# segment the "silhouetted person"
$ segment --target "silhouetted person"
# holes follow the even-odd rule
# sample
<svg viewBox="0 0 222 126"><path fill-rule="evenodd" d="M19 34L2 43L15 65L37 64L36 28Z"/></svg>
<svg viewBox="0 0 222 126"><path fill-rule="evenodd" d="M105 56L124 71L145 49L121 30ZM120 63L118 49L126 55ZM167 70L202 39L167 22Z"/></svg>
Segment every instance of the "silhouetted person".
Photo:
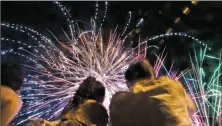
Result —
<svg viewBox="0 0 222 126"><path fill-rule="evenodd" d="M129 66L128 70L126 71L125 76L127 83L128 88L129 86L129 91L117 92L112 98L110 106L110 111L111 125L114 126L192 126L188 110L189 110L192 115L196 108L194 103L186 93L186 92L180 83L170 79L171 78L165 77L155 78L154 73L153 67L149 63L147 60L142 60L138 62Z"/></svg>
<svg viewBox="0 0 222 126"><path fill-rule="evenodd" d="M23 72L22 68L18 65L16 64L2 63L1 66L1 93L0 97L1 101L1 126L7 126L14 118L21 108L22 104L22 101L18 94L23 84L24 77L23 76Z"/></svg>
<svg viewBox="0 0 222 126"><path fill-rule="evenodd" d="M49 122L44 120L38 119L34 119L32 122L33 126L36 123L44 123L49 125L50 126L54 125L57 126L106 126L108 122L108 116L107 112L105 108L101 103L103 103L105 95L105 88L101 82L95 80L97 79L93 77L88 77L80 85L73 98L73 104L72 109L67 112L67 113L63 115L61 119L53 122Z"/></svg>

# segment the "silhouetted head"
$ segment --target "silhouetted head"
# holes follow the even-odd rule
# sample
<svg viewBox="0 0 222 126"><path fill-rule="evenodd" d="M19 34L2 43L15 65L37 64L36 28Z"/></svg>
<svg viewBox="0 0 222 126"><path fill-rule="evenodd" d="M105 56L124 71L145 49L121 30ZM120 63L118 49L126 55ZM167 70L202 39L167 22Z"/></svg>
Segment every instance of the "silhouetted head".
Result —
<svg viewBox="0 0 222 126"><path fill-rule="evenodd" d="M89 76L91 77L87 77L80 85L74 96L73 101L75 107L80 105L81 104L86 100L91 99L91 100L95 100L100 103L102 103L104 99L105 95L105 88L101 82L97 81L96 82L96 78Z"/></svg>
<svg viewBox="0 0 222 126"><path fill-rule="evenodd" d="M9 87L15 91L16 92L20 90L23 85L24 76L22 67L20 65L12 63L1 63L1 85L3 85Z"/></svg>
<svg viewBox="0 0 222 126"><path fill-rule="evenodd" d="M127 86L129 87L133 86L133 83L134 85L136 81L147 79L153 79L154 77L154 72L153 68L147 59L142 59L144 60L141 60L133 64L131 64L125 73L125 78L127 82Z"/></svg>

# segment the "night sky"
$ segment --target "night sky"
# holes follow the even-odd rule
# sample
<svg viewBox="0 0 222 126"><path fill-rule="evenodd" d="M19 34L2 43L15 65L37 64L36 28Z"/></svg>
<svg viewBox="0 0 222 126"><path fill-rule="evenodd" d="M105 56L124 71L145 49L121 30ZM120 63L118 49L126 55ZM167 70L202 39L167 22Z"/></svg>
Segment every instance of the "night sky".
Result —
<svg viewBox="0 0 222 126"><path fill-rule="evenodd" d="M104 31L112 29L118 24L119 29L123 29L124 26L127 21L128 17L128 12L131 11L133 12L132 20L132 24L131 28L136 25L136 23L142 16L145 21L140 27L140 34L143 38L165 33L168 28L171 27L178 32L187 32L192 35L202 40L206 40L207 43L212 46L216 53L222 47L221 36L221 2L200 2L195 6L188 1L184 2L158 2L144 1L142 2L109 2L108 9L107 17L104 26ZM62 40L64 36L62 33L61 28L66 28L67 23L63 15L60 11L56 5L51 2L1 2L1 21L6 22L22 24L29 26L43 33L48 34L47 29L51 30L57 36ZM174 37L172 38L164 39L164 43L160 47L164 48L166 45L168 54L168 58L170 62L174 59L182 59L187 60L183 57L189 56L187 54L193 50L193 41L185 38ZM82 20L88 22L94 14L95 10L95 2L80 2L71 1L67 2L60 2L63 4L71 11L72 17L76 20ZM99 2L99 14L102 19L104 9L104 2ZM191 13L187 17L182 13L183 7L188 7L191 9ZM174 24L175 17L181 17L181 20L180 24ZM137 35L134 39L134 45L137 43L138 37ZM158 45L160 40L154 42ZM4 31L6 35L7 31Z"/></svg>

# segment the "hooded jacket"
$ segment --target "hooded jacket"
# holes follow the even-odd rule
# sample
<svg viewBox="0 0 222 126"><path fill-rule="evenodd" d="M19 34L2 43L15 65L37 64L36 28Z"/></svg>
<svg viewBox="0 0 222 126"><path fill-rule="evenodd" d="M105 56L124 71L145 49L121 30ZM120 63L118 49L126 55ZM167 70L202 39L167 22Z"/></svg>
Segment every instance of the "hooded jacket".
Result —
<svg viewBox="0 0 222 126"><path fill-rule="evenodd" d="M65 114L59 120L53 121L50 122L43 119L39 119L31 121L28 126L30 125L33 126L106 126L108 122L108 115L106 110L104 106L94 100L88 100L76 108L73 108L70 110Z"/></svg>
<svg viewBox="0 0 222 126"><path fill-rule="evenodd" d="M86 102L81 105L76 109L73 109L68 112L68 113L63 116L59 124L59 125L64 126L106 126L108 122L108 115L106 109L99 103L94 100L87 100Z"/></svg>
<svg viewBox="0 0 222 126"><path fill-rule="evenodd" d="M129 92L123 91L125 92L119 92L114 95L111 101L110 108L110 112L111 122L112 126L191 126L192 124L190 119L189 112L195 112L195 105L186 92L180 83L173 80L167 77L160 77L159 79L147 80L138 81L132 88Z"/></svg>

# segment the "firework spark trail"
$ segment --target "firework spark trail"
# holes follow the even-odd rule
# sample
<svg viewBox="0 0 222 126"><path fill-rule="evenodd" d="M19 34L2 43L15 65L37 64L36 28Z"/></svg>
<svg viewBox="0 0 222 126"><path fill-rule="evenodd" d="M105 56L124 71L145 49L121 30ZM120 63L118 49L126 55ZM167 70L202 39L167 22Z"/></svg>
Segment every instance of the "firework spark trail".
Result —
<svg viewBox="0 0 222 126"><path fill-rule="evenodd" d="M108 2L106 0L105 5L105 9L103 18L99 28L99 31L98 32L101 32L102 27L104 22L106 18L108 7ZM98 33L98 34L99 34L100 33ZM98 36L98 35L97 34L97 36Z"/></svg>
<svg viewBox="0 0 222 126"><path fill-rule="evenodd" d="M96 3L95 10L95 14L94 18L96 21L97 18L99 5L98 0Z"/></svg>
<svg viewBox="0 0 222 126"><path fill-rule="evenodd" d="M73 19L67 8L61 4L57 1L54 1L56 2L52 2L55 3L57 6L58 4L58 6L62 12L69 24L69 29L71 34L72 40L75 39L74 36L75 32L75 28L74 21L71 19ZM70 40L68 36L67 38Z"/></svg>
<svg viewBox="0 0 222 126"><path fill-rule="evenodd" d="M132 17L132 13L133 12L129 11L129 18L127 23L122 34L120 35L123 36L128 28L128 27L131 22Z"/></svg>
<svg viewBox="0 0 222 126"><path fill-rule="evenodd" d="M219 76L221 76L221 71L220 73L221 66L221 62L217 63L219 64L212 69L214 69L214 73L210 76L211 78L206 80L205 78L204 80L205 73L204 75L202 64L204 60L206 57L206 47L203 52L201 50L199 56L195 55L195 63L191 58L192 67L192 71L188 72L185 76L184 74L183 77L184 86L187 90L194 101L198 109L198 111L194 114L192 118L193 122L193 125L198 126L212 126L216 124L217 123L219 125L221 110L220 101L221 103L221 82L219 82ZM212 118L212 120L209 119Z"/></svg>

